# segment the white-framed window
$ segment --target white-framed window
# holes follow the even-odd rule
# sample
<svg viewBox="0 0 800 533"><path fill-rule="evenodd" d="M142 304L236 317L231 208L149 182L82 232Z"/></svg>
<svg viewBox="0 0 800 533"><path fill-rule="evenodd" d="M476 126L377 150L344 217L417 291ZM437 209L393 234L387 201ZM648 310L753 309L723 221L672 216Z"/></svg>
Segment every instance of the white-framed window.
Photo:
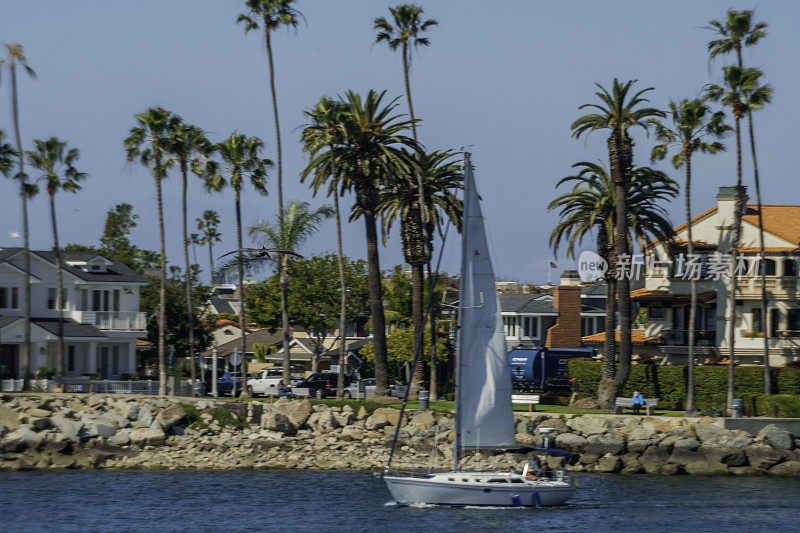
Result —
<svg viewBox="0 0 800 533"><path fill-rule="evenodd" d="M57 287L49 287L47 293L47 308L52 310L57 309ZM64 288L62 294L62 309L68 309L68 289Z"/></svg>
<svg viewBox="0 0 800 533"><path fill-rule="evenodd" d="M0 287L0 309L19 309L19 287Z"/></svg>
<svg viewBox="0 0 800 533"><path fill-rule="evenodd" d="M505 336L508 338L518 338L517 326L518 322L518 316L506 316L502 318L504 322Z"/></svg>
<svg viewBox="0 0 800 533"><path fill-rule="evenodd" d="M593 335L597 332L597 317L581 317L582 332L582 336L586 336Z"/></svg>
<svg viewBox="0 0 800 533"><path fill-rule="evenodd" d="M527 316L522 318L522 337L530 339L537 339L540 337L539 330L539 317Z"/></svg>

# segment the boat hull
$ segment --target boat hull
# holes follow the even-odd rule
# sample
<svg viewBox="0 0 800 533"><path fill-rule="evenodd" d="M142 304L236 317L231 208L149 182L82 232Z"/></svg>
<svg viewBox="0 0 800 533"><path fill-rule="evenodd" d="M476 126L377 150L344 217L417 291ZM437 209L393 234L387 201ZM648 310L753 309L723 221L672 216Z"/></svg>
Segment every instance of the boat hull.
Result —
<svg viewBox="0 0 800 533"><path fill-rule="evenodd" d="M384 476L385 482L395 501L401 504L430 504L462 506L549 506L562 504L572 496L572 488L569 483L562 481L539 481L531 483L492 483L448 481L444 477L434 476L429 478L421 477Z"/></svg>

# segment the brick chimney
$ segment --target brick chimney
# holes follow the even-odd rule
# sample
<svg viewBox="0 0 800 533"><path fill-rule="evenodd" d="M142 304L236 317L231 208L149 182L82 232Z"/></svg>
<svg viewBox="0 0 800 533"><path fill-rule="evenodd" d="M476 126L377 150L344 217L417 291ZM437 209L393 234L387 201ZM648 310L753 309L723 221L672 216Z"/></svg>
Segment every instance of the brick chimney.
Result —
<svg viewBox="0 0 800 533"><path fill-rule="evenodd" d="M573 348L581 346L581 286L572 283L570 277L562 276L562 284L553 288L553 303L558 312L558 317L555 324L548 329L546 337L545 346L549 348ZM564 278L569 279L566 284Z"/></svg>

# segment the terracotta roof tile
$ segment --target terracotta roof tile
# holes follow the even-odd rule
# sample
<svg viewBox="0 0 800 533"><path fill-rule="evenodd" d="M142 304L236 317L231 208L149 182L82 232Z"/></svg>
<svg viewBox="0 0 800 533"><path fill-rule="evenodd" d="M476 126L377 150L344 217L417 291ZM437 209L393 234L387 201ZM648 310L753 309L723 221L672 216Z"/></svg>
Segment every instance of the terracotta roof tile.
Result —
<svg viewBox="0 0 800 533"><path fill-rule="evenodd" d="M638 301L690 301L690 294L674 294L666 290L650 290L643 288L632 291L630 294L632 299ZM716 297L716 291L706 291L697 294L698 301L705 302L712 300Z"/></svg>
<svg viewBox="0 0 800 533"><path fill-rule="evenodd" d="M645 337L645 330L631 330L631 337L632 343L637 344L651 345L663 343L663 340L658 337ZM582 337L583 342L590 343L604 343L606 334L604 331L593 335ZM620 331L618 328L615 332L615 338L616 342L620 342Z"/></svg>
<svg viewBox="0 0 800 533"><path fill-rule="evenodd" d="M764 230L788 241L794 244L800 244L800 205L762 205L762 212L763 226ZM748 205L746 213L742 219L758 227L758 212L757 205Z"/></svg>

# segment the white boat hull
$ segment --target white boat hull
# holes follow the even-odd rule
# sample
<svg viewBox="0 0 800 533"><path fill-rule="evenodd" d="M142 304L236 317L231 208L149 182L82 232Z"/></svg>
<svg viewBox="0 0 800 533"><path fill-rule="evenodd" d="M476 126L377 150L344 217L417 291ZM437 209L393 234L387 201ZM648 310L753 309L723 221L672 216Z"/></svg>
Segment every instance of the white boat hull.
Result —
<svg viewBox="0 0 800 533"><path fill-rule="evenodd" d="M571 497L573 488L569 482L554 480L526 480L522 482L491 482L487 480L505 477L521 479L517 474L511 476L507 473L494 473L466 474L461 471L427 476L384 476L385 482L395 501L401 504L429 504L465 506L549 506L562 504Z"/></svg>

